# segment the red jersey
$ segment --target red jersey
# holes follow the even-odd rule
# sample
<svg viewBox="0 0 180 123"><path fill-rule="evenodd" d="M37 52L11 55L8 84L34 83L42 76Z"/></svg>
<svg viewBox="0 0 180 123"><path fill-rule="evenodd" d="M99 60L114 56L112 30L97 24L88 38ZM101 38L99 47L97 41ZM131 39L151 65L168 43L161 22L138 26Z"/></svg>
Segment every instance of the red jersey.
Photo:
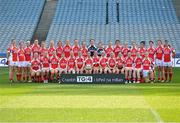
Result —
<svg viewBox="0 0 180 123"><path fill-rule="evenodd" d="M101 59L100 57L100 64L101 68L105 68L107 64L107 58L106 57L102 57Z"/></svg>
<svg viewBox="0 0 180 123"><path fill-rule="evenodd" d="M41 59L42 67L44 68L48 68L50 66L49 59L48 57L42 57Z"/></svg>
<svg viewBox="0 0 180 123"><path fill-rule="evenodd" d="M124 58L122 57L118 57L116 60L118 68L122 68L125 63Z"/></svg>
<svg viewBox="0 0 180 123"><path fill-rule="evenodd" d="M12 54L12 61L18 61L18 48L15 46L13 46L12 50L11 48Z"/></svg>
<svg viewBox="0 0 180 123"><path fill-rule="evenodd" d="M114 68L116 66L116 62L115 58L110 57L108 60L108 64L110 68Z"/></svg>
<svg viewBox="0 0 180 123"><path fill-rule="evenodd" d="M38 45L33 44L31 48L32 50L33 55L34 53L38 53L39 55L40 51L40 46Z"/></svg>
<svg viewBox="0 0 180 123"><path fill-rule="evenodd" d="M63 52L63 47L61 46L56 48L57 57L60 58L61 58L61 56Z"/></svg>
<svg viewBox="0 0 180 123"><path fill-rule="evenodd" d="M18 61L25 61L25 53L24 49L19 49L18 52Z"/></svg>
<svg viewBox="0 0 180 123"><path fill-rule="evenodd" d="M150 46L147 50L149 54L149 57L153 62L155 58L154 59L155 55L155 48L151 47Z"/></svg>
<svg viewBox="0 0 180 123"><path fill-rule="evenodd" d="M89 65L93 66L93 62L92 58L87 58L85 61L86 66L87 65Z"/></svg>
<svg viewBox="0 0 180 123"><path fill-rule="evenodd" d="M45 52L48 51L46 47L41 47L40 50L40 57L42 57Z"/></svg>
<svg viewBox="0 0 180 123"><path fill-rule="evenodd" d="M136 53L137 55L138 49L136 47L132 47L130 51L131 51L131 54L132 58L136 58Z"/></svg>
<svg viewBox="0 0 180 123"><path fill-rule="evenodd" d="M150 59L144 59L142 62L143 66L143 70L150 70L151 64L151 63Z"/></svg>
<svg viewBox="0 0 180 123"><path fill-rule="evenodd" d="M76 62L78 70L79 69L81 69L83 67L84 63L84 59L81 57L77 57Z"/></svg>
<svg viewBox="0 0 180 123"><path fill-rule="evenodd" d="M93 59L93 63L94 67L99 67L99 62L100 58L97 56L95 57L94 55Z"/></svg>
<svg viewBox="0 0 180 123"><path fill-rule="evenodd" d="M31 48L29 47L27 47L24 49L25 53L25 61L31 61Z"/></svg>
<svg viewBox="0 0 180 123"><path fill-rule="evenodd" d="M34 58L31 62L31 68L34 70L39 70L40 68L41 63L40 62L37 58L36 61Z"/></svg>
<svg viewBox="0 0 180 123"><path fill-rule="evenodd" d="M50 59L51 67L51 68L55 69L58 68L58 58L57 57L53 57Z"/></svg>
<svg viewBox="0 0 180 123"><path fill-rule="evenodd" d="M135 64L135 68L139 68L137 69L142 68L142 58L135 58L134 62Z"/></svg>
<svg viewBox="0 0 180 123"><path fill-rule="evenodd" d="M158 46L155 50L156 55L156 59L161 60L162 60L163 54L163 47L162 46Z"/></svg>
<svg viewBox="0 0 180 123"><path fill-rule="evenodd" d="M145 52L147 51L146 48L142 47L143 48L139 48L139 51L142 58L146 57L145 56Z"/></svg>
<svg viewBox="0 0 180 123"><path fill-rule="evenodd" d="M122 51L123 57L127 57L127 53L128 55L129 48L123 48Z"/></svg>
<svg viewBox="0 0 180 123"><path fill-rule="evenodd" d="M121 53L122 47L118 45L115 45L114 50L115 57L117 57L119 53L120 51Z"/></svg>
<svg viewBox="0 0 180 123"><path fill-rule="evenodd" d="M132 67L133 63L134 63L132 58L126 58L125 63L126 67Z"/></svg>
<svg viewBox="0 0 180 123"><path fill-rule="evenodd" d="M74 57L77 57L78 55L79 50L80 52L80 47L78 46L74 46L73 45L72 50L74 54Z"/></svg>
<svg viewBox="0 0 180 123"><path fill-rule="evenodd" d="M53 51L55 51L57 50L53 47L49 47L48 52L49 57L51 57L53 55Z"/></svg>
<svg viewBox="0 0 180 123"><path fill-rule="evenodd" d="M172 58L172 49L168 47L164 47L163 51L164 55L163 56L164 62L171 62Z"/></svg>
<svg viewBox="0 0 180 123"><path fill-rule="evenodd" d="M87 58L88 54L88 50L87 47L83 47L85 48L81 48L82 56L85 58Z"/></svg>
<svg viewBox="0 0 180 123"><path fill-rule="evenodd" d="M64 53L66 58L69 58L70 57L70 53L72 49L70 45L65 45L63 49Z"/></svg>
<svg viewBox="0 0 180 123"><path fill-rule="evenodd" d="M60 68L65 69L67 67L68 61L66 58L61 58L59 62L59 64Z"/></svg>
<svg viewBox="0 0 180 123"><path fill-rule="evenodd" d="M73 68L74 70L75 64L75 58L74 57L70 57L68 60L68 64L69 68Z"/></svg>
<svg viewBox="0 0 180 123"><path fill-rule="evenodd" d="M113 48L111 47L107 47L105 50L107 58L108 56L109 58L112 51L113 53Z"/></svg>

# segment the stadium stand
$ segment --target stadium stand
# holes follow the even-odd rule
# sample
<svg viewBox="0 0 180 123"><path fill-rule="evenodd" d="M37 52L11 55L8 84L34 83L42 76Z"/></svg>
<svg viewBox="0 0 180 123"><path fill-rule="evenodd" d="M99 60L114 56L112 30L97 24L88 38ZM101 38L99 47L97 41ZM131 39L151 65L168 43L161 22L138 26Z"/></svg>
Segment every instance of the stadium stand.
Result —
<svg viewBox="0 0 180 123"><path fill-rule="evenodd" d="M6 49L10 42L12 38L15 38L17 41L22 40L31 40L32 37L38 23L41 12L43 8L45 1L46 0L0 0L0 42L0 52L6 52Z"/></svg>
<svg viewBox="0 0 180 123"><path fill-rule="evenodd" d="M56 43L59 39L63 41L67 39L73 40L78 39L81 41L88 41L92 38L98 41L103 41L106 45L109 40L114 41L115 39L119 39L123 42L130 42L135 40L137 42L144 40L146 41L153 40L155 41L159 39L164 40L166 39L169 40L176 50L180 51L180 42L179 44L180 36L180 24L176 15L172 0L78 0L74 1L68 0L59 0L57 5L56 12L47 37L47 46L52 38Z"/></svg>

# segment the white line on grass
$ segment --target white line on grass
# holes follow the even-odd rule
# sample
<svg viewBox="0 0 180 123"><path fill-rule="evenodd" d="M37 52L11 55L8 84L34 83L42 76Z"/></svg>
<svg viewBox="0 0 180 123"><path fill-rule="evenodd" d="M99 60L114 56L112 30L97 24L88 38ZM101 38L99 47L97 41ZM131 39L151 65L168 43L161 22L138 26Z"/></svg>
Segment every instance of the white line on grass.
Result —
<svg viewBox="0 0 180 123"><path fill-rule="evenodd" d="M150 110L153 115L156 119L158 123L163 123L165 122L161 119L160 115L155 111L157 110L155 110L151 107L150 106Z"/></svg>

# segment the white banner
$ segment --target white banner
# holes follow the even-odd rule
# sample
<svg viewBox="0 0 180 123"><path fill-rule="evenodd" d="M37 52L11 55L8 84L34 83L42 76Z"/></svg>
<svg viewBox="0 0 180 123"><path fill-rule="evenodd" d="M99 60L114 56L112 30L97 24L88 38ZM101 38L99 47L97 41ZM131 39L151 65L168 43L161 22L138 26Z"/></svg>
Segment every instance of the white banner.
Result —
<svg viewBox="0 0 180 123"><path fill-rule="evenodd" d="M180 67L180 58L174 58L174 67Z"/></svg>
<svg viewBox="0 0 180 123"><path fill-rule="evenodd" d="M0 67L7 67L9 65L6 65L7 59L8 58L0 58Z"/></svg>

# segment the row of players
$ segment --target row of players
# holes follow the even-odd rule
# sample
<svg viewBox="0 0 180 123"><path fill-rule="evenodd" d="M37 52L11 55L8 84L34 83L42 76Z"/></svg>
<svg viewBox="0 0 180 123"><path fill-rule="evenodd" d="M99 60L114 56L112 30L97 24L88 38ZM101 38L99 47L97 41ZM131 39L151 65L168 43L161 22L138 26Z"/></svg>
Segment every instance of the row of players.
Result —
<svg viewBox="0 0 180 123"><path fill-rule="evenodd" d="M94 40L90 40L90 45L87 49L85 42L83 42L81 48L78 43L78 40L74 40L74 46L71 47L70 42L67 40L65 45L63 46L61 41L58 42L58 47L56 48L54 47L54 43L52 40L50 43L50 47L47 49L45 46L45 42L41 42L41 48L38 44L38 40L35 40L33 45L30 45L30 42L28 41L25 48L23 42L19 43L19 48L16 47L16 42L14 39L11 44L7 51L8 55L10 69L9 78L12 82L16 67L18 67L17 76L17 80L21 82L21 79L28 80L31 74L32 79L38 81L42 80L46 83L49 79L52 80L56 76L58 80L61 72L68 73L85 73L89 74L94 73L120 73L125 74L125 78L127 82L135 81L139 83L141 78L141 72L145 81L155 81L155 65L158 69L158 81L164 81L164 76L166 82L169 74L169 81L173 80L172 79L172 58L175 53L174 49L170 47L170 46L166 40L163 46L162 43L159 39L157 45L155 49L153 40L149 42L149 48L145 48L145 42L140 42L140 48L137 48L135 41L132 43L132 47L130 49L126 43L124 46L121 45L119 40L116 40L114 48L112 45L112 42L110 42L106 49L100 42L97 49L94 44Z"/></svg>

